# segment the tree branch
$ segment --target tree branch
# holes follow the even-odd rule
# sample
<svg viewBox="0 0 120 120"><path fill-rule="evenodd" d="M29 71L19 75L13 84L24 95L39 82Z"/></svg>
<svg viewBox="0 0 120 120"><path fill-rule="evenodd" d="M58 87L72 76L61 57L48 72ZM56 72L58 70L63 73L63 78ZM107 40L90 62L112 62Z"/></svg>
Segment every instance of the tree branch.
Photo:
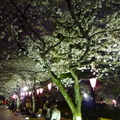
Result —
<svg viewBox="0 0 120 120"><path fill-rule="evenodd" d="M41 39L40 35L41 37L42 35L37 34L37 33L34 29L26 19L25 16L16 5L14 1L15 0L11 0L11 1L13 5L20 14L20 16L21 16L23 20L31 31L35 36L36 38L40 40L42 44L43 43L44 45L44 41L41 41ZM34 38L33 41L35 41ZM18 15L18 17L19 17L19 16ZM24 25L24 27L25 27L25 26ZM27 30L26 29L26 31L27 31ZM29 35L30 35L30 34L29 33Z"/></svg>
<svg viewBox="0 0 120 120"><path fill-rule="evenodd" d="M73 11L71 3L71 0L65 0L68 6L69 11L73 20L74 20L74 25L77 25L80 30L80 31L82 35L83 38L84 36L85 38L86 34L81 25L78 21L78 19L77 21Z"/></svg>
<svg viewBox="0 0 120 120"><path fill-rule="evenodd" d="M25 15L27 11L31 4L34 0L31 0L27 7L25 9L23 14Z"/></svg>
<svg viewBox="0 0 120 120"><path fill-rule="evenodd" d="M107 0L104 1L103 0L102 7L98 10L98 8L96 10L97 11L97 14L94 19L93 22L91 25L90 24L87 31L88 31L88 34L89 32L92 27L95 23L98 17L98 18L104 8L104 6ZM93 13L93 16L95 12L93 13L93 12L92 13ZM98 11L97 10L98 10Z"/></svg>
<svg viewBox="0 0 120 120"><path fill-rule="evenodd" d="M110 32L120 31L120 29L112 29L114 30L106 31L101 31L96 33L89 37L91 38L99 34L102 34L107 32L111 33Z"/></svg>
<svg viewBox="0 0 120 120"><path fill-rule="evenodd" d="M85 66L83 65L88 65L95 61L96 60L95 57L92 57L88 62L88 60L80 63L80 65Z"/></svg>
<svg viewBox="0 0 120 120"><path fill-rule="evenodd" d="M42 55L46 55L49 51L57 46L64 40L64 36L60 34L59 35L58 33L57 38L61 40L60 41L54 45L49 47Z"/></svg>
<svg viewBox="0 0 120 120"><path fill-rule="evenodd" d="M89 61L79 62L81 63L77 62L77 64L69 66L70 69L75 69L81 66L89 65L90 64L96 60L95 57L92 57Z"/></svg>

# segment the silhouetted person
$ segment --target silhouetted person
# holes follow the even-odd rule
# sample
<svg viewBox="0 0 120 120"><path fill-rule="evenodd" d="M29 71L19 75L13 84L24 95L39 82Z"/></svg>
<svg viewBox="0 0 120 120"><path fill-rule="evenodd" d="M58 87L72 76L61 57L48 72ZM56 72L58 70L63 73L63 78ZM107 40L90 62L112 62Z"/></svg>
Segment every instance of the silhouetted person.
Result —
<svg viewBox="0 0 120 120"><path fill-rule="evenodd" d="M46 112L45 117L46 120L50 120L51 115L51 111L50 104L49 105L48 101L44 104L43 108Z"/></svg>
<svg viewBox="0 0 120 120"><path fill-rule="evenodd" d="M57 105L54 105L52 110L51 113L51 120L60 120L61 116L61 112L60 111L57 107Z"/></svg>

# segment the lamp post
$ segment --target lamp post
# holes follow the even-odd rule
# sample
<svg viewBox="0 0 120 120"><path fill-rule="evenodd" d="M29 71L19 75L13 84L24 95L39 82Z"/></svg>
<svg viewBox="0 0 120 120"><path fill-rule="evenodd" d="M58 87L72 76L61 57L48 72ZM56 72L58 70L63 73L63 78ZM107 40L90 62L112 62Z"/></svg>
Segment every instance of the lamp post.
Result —
<svg viewBox="0 0 120 120"><path fill-rule="evenodd" d="M96 104L94 91L95 90L96 82L97 81L96 78L92 78L90 79L89 79L91 87L91 93L93 100L93 106L94 108Z"/></svg>

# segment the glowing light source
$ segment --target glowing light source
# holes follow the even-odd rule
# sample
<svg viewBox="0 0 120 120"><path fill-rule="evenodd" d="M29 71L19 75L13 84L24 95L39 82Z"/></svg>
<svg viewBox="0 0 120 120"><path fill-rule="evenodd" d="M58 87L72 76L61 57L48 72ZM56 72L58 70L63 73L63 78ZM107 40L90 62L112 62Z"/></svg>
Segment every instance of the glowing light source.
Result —
<svg viewBox="0 0 120 120"><path fill-rule="evenodd" d="M37 117L41 117L41 114L38 114Z"/></svg>
<svg viewBox="0 0 120 120"><path fill-rule="evenodd" d="M37 91L37 96L40 92L40 90L39 89L35 90Z"/></svg>
<svg viewBox="0 0 120 120"><path fill-rule="evenodd" d="M48 86L48 90L50 91L52 87L52 83L50 83L46 86Z"/></svg>
<svg viewBox="0 0 120 120"><path fill-rule="evenodd" d="M39 90L42 95L43 92L43 88L40 88Z"/></svg>
<svg viewBox="0 0 120 120"><path fill-rule="evenodd" d="M89 96L87 95L89 94L85 93L82 95L86 98Z"/></svg>
<svg viewBox="0 0 120 120"><path fill-rule="evenodd" d="M96 78L92 78L88 81L90 81L91 86L93 89L93 91L96 85Z"/></svg>
<svg viewBox="0 0 120 120"><path fill-rule="evenodd" d="M17 99L17 95L15 94L13 94L12 98L15 99Z"/></svg>
<svg viewBox="0 0 120 120"><path fill-rule="evenodd" d="M28 89L28 87L26 85L23 89L23 91L27 91Z"/></svg>
<svg viewBox="0 0 120 120"><path fill-rule="evenodd" d="M25 120L29 120L29 117L25 117Z"/></svg>
<svg viewBox="0 0 120 120"><path fill-rule="evenodd" d="M112 102L115 106L117 103L115 99L113 99Z"/></svg>
<svg viewBox="0 0 120 120"><path fill-rule="evenodd" d="M29 96L32 94L32 93L33 92L29 91Z"/></svg>

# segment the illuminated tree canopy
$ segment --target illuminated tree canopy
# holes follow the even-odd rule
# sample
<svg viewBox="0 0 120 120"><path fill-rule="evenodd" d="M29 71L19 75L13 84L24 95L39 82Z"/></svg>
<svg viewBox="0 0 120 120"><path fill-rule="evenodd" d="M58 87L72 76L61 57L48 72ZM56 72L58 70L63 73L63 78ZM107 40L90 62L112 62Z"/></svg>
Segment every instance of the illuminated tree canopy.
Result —
<svg viewBox="0 0 120 120"><path fill-rule="evenodd" d="M19 88L17 87L21 87L28 86L31 90L34 85L34 79L35 79L36 84L46 80L47 82L50 78L45 71L41 71L40 72L41 68L40 64L35 62L35 61L32 60L27 57L20 57L22 58L12 59L1 61L2 65L1 63L0 76L1 77L0 84L0 89L1 87L0 91L4 93L1 93L7 95L5 96L11 95L16 92L16 90Z"/></svg>

